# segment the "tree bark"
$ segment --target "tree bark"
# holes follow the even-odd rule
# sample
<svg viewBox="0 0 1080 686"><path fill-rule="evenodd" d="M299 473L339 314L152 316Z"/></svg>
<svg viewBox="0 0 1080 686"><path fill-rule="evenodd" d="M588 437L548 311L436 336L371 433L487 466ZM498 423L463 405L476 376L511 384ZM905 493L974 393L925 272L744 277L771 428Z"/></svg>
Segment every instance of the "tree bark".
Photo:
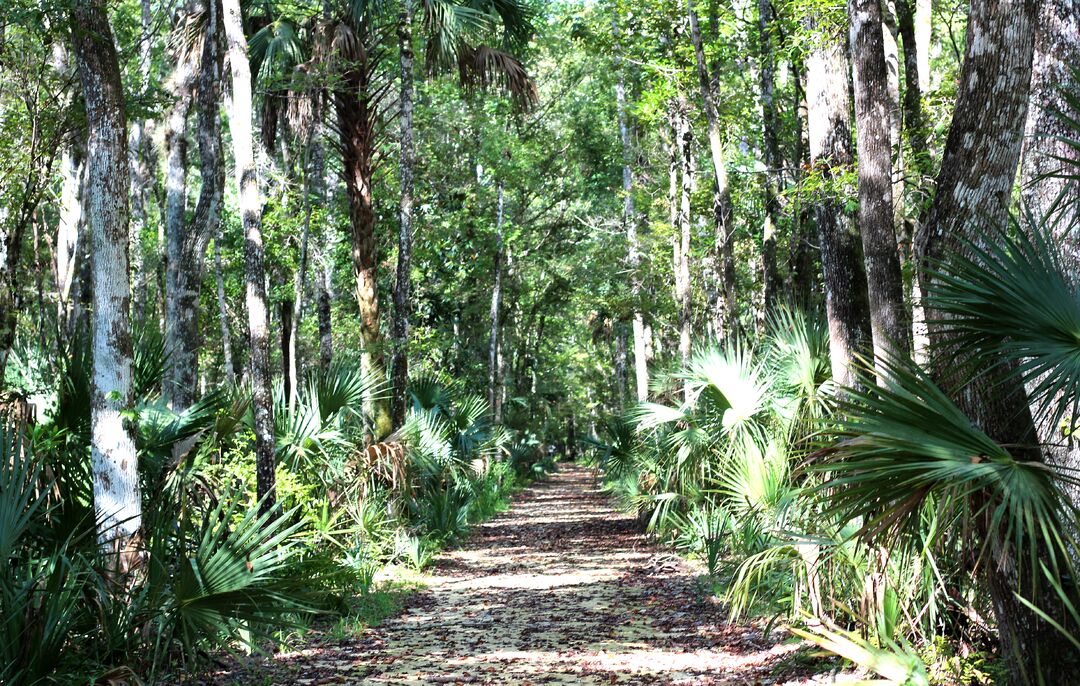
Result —
<svg viewBox="0 0 1080 686"><path fill-rule="evenodd" d="M371 75L366 57L352 62L340 77L340 83L334 93L350 216L355 292L359 308L362 350L361 361L365 373L381 381L385 378L384 343L380 327L380 310L378 292L372 178L373 170L375 109L370 101ZM373 420L374 438L378 439L389 434L393 424L388 399L379 394L370 395L366 404Z"/></svg>
<svg viewBox="0 0 1080 686"><path fill-rule="evenodd" d="M1077 139L1078 132L1067 125L1056 113L1069 111L1062 89L1075 91L1080 85L1075 82L1072 71L1080 66L1080 0L1041 0L1037 24L1033 67L1031 103L1027 118L1021 170L1021 192L1023 201L1036 218L1045 220L1072 259L1073 266L1080 266L1080 246L1075 235L1071 235L1080 219L1080 185L1077 181L1053 177L1056 173L1077 176L1080 172L1080 152L1062 142L1062 138Z"/></svg>
<svg viewBox="0 0 1080 686"><path fill-rule="evenodd" d="M779 143L780 119L775 97L775 70L776 64L772 38L776 20L771 0L758 0L759 75L760 101L762 120L763 161L766 167L763 186L765 212L762 245L762 265L763 313L767 313L776 306L780 289L780 279L777 267L777 233L781 211L779 195L782 181L781 171L783 164Z"/></svg>
<svg viewBox="0 0 1080 686"><path fill-rule="evenodd" d="M675 105L673 126L679 158L679 173L681 178L679 207L676 224L679 248L677 261L676 298L679 310L679 343L680 359L684 368L689 364L691 349L691 327L692 307L690 283L691 213L693 136L688 113L689 106L685 99L679 98ZM688 399L689 386L684 389Z"/></svg>
<svg viewBox="0 0 1080 686"><path fill-rule="evenodd" d="M906 167L915 187L910 191L914 198L915 215L914 223L918 222L928 204L927 175L929 164L929 152L922 103L922 88L920 80L920 44L916 37L914 0L896 0L898 25L904 51L904 82L905 86L902 105L902 130L907 141L908 153ZM898 227L899 233L898 240L902 265L910 260L914 230L913 222L904 220Z"/></svg>
<svg viewBox="0 0 1080 686"><path fill-rule="evenodd" d="M1062 142L1063 138L1076 140L1078 133L1055 116L1055 112L1071 112L1062 93L1063 88L1075 92L1078 85L1071 72L1080 62L1080 0L1044 0L1040 7L1035 38L1031 99L1026 123L1021 165L1021 196L1025 209L1052 234L1074 274L1080 273L1080 185L1076 180L1080 172L1080 152ZM1040 443L1046 446L1049 459L1056 464L1075 469L1080 466L1080 441L1062 431L1062 427L1050 422L1048 417L1035 417ZM1080 488L1067 484L1065 488L1075 504L1080 504ZM1073 179L1062 179L1059 175L1071 175Z"/></svg>
<svg viewBox="0 0 1080 686"><path fill-rule="evenodd" d="M400 180L398 254L394 295L394 313L392 325L394 344L392 368L393 396L392 400L393 424L400 427L405 421L408 378L408 350L411 309L411 264L413 233L413 184L415 161L413 130L414 65L412 24L414 0L403 0L398 27L400 82L399 100L400 152L399 172Z"/></svg>
<svg viewBox="0 0 1080 686"><path fill-rule="evenodd" d="M238 381L232 353L232 341L230 331L227 303L225 294L223 272L221 256L221 247L222 235L220 221L215 232L214 249L216 292L219 315L219 322L222 345L225 375L227 383L234 383Z"/></svg>
<svg viewBox="0 0 1080 686"><path fill-rule="evenodd" d="M88 213L93 245L93 377L91 407L91 450L94 480L94 501L97 514L99 543L118 552L140 528L142 511L133 428L123 415L133 406L132 340L130 326L131 302L128 259L129 175L124 99L120 68L104 0L78 0L72 8L73 46L85 103L88 133L87 152Z"/></svg>
<svg viewBox="0 0 1080 686"><path fill-rule="evenodd" d="M488 397L495 423L500 423L502 419L502 408L500 388L500 342L501 304L505 255L503 230L504 208L504 195L503 184L499 180L497 188L496 249L494 257L494 277L492 291L490 313L490 326L488 364L489 368L489 384Z"/></svg>
<svg viewBox="0 0 1080 686"><path fill-rule="evenodd" d="M715 185L713 203L714 214L716 258L719 262L720 280L720 297L714 307L717 312L717 337L721 338L733 334L737 327L737 316L736 279L734 257L734 224L732 200L724 156L720 125L707 64L705 59L698 19L693 0L687 0L690 34L695 56L700 91L707 120L709 146L712 160ZM772 249L773 258L771 267L775 272L775 244ZM774 235L767 240L776 241ZM689 212L685 220L689 223ZM688 136L691 131L687 125ZM684 155L684 160L690 159Z"/></svg>
<svg viewBox="0 0 1080 686"><path fill-rule="evenodd" d="M986 0L972 4L968 23L966 52L959 80L958 96L938 179L938 190L922 231L916 238L916 254L922 269L956 251L967 251L966 242L985 240L988 228L1007 227L1014 179L1020 159L1031 82L1037 2L1033 0ZM1010 684L1023 684L1040 677L1047 683L1067 683L1071 678L1068 665L1073 652L1060 635L1017 600L1019 592L1054 615L1054 607L1033 589L1039 580L1020 576L1018 570L1029 569L1030 561L993 549L984 568L998 624L999 638ZM949 323L932 311L927 314L929 338L934 350L941 351L932 371L944 388L954 389L953 400L991 439L1008 446L1019 459L1042 460L1037 444L1034 424L1023 385L1012 376L985 374L975 380L957 378L956 369L963 366L964 351L952 349ZM995 532L984 522L982 535L993 539ZM923 270L922 283L931 284L932 273Z"/></svg>
<svg viewBox="0 0 1080 686"><path fill-rule="evenodd" d="M615 67L619 76L615 86L617 115L623 156L622 187L624 196L623 213L624 230L627 238L627 263L631 279L631 294L634 305L633 318L633 343L636 398L640 403L648 399L648 373L644 316L641 310L641 277L640 272L641 252L634 198L633 150L628 119L626 96L626 69L621 50L621 45L617 43L615 51ZM613 33L618 40L618 23L613 19Z"/></svg>
<svg viewBox="0 0 1080 686"><path fill-rule="evenodd" d="M893 221L893 209L890 119L891 99L887 90L887 68L884 51L881 7L879 0L848 0L851 51L855 58L855 79L854 83L858 161L859 229L862 237L874 354L876 359L907 357L911 344L911 330L903 299L903 285Z"/></svg>
<svg viewBox="0 0 1080 686"><path fill-rule="evenodd" d="M830 353L833 377L837 383L848 386L856 382L850 366L858 355L865 353L871 341L866 283L857 232L851 216L844 208L837 175L852 165L848 60L842 35L822 35L807 61L808 132L811 162L821 173L827 186L818 194L816 210L830 339ZM815 20L811 20L811 30L818 30Z"/></svg>
<svg viewBox="0 0 1080 686"><path fill-rule="evenodd" d="M811 203L806 202L805 194L800 192L791 205L792 238L789 256L789 267L791 287L790 296L795 305L808 311L812 304L812 295L815 290L816 268L814 261L814 228L810 219ZM805 90L805 67L797 60L792 66L794 85L793 109L797 125L793 158L796 178L800 184L810 166L808 127L808 109Z"/></svg>
<svg viewBox="0 0 1080 686"><path fill-rule="evenodd" d="M253 148L252 121L253 114L251 74L239 0L222 0L224 23L232 80L232 105L229 116L234 151L235 177L238 188L239 206L245 238L245 276L250 350L249 354L255 436L257 494L262 512L269 512L276 504L274 427L271 383L269 330L262 234L260 192Z"/></svg>
<svg viewBox="0 0 1080 686"><path fill-rule="evenodd" d="M909 0L916 3L914 11L914 41L916 46L918 81L920 93L927 93L931 85L931 77L929 61L929 50L932 37L932 0Z"/></svg>
<svg viewBox="0 0 1080 686"><path fill-rule="evenodd" d="M142 235L149 221L150 194L153 185L154 153L152 142L153 134L153 121L148 119L131 123L129 151L131 170L131 220L130 242L132 282L137 285L133 296L133 317L142 324L146 315L145 288L138 287L144 279L144 269L142 255ZM152 63L152 8L149 0L141 0L140 4L139 73L141 81L140 90L144 97L150 95L150 78Z"/></svg>
<svg viewBox="0 0 1080 686"><path fill-rule="evenodd" d="M182 411L191 405L197 397L197 384L202 333L199 322L200 298L206 251L211 237L217 232L224 185L224 171L221 150L220 93L223 64L217 1L200 2L205 23L197 85L197 132L202 182L193 220L190 224L181 216L178 223L171 226L167 237L165 339L170 354L171 372L166 394L174 411Z"/></svg>
<svg viewBox="0 0 1080 686"><path fill-rule="evenodd" d="M178 322L177 316L178 306L175 299L179 294L179 288L173 283L178 265L169 265L170 260L180 261L179 249L185 234L187 206L187 156L188 152L187 123L198 78L198 55L192 47L179 39L175 57L176 62L170 81L172 104L165 121L165 170L166 184L164 233L166 254L164 266L165 276L164 331L167 344L177 346L180 336L173 330ZM194 16L200 13L198 0L188 0L174 30L174 35L182 36L189 28ZM165 386L165 395L172 407L174 402L173 396L177 391L173 372ZM147 283L136 285L136 290L144 292ZM180 367L178 362L173 368Z"/></svg>

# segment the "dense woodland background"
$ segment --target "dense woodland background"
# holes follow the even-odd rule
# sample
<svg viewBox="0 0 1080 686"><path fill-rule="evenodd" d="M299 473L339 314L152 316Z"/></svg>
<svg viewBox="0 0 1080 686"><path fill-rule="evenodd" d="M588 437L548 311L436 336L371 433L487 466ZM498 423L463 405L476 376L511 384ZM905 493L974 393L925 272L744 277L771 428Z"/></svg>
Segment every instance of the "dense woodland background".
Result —
<svg viewBox="0 0 1080 686"><path fill-rule="evenodd" d="M433 551L497 509L514 487L551 469L553 455L596 459L611 490L658 536L707 561L712 585L739 617L779 617L824 647L899 683L1066 683L1079 649L1074 555L1080 295L1076 285L1080 77L1080 8L1074 0L775 0L529 3L524 0L4 1L0 25L0 385L6 428L0 496L2 574L0 682L156 677L222 646L255 641L367 596L374 570L394 561L422 567Z"/></svg>

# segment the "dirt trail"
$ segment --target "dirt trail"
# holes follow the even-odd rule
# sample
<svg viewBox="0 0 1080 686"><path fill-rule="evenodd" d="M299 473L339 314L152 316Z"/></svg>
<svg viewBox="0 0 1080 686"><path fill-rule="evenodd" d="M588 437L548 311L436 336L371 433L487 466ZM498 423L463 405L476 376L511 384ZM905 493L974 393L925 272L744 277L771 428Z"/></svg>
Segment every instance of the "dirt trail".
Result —
<svg viewBox="0 0 1080 686"><path fill-rule="evenodd" d="M698 589L697 574L687 563L648 544L630 517L613 509L587 469L571 465L519 495L509 511L475 529L461 547L438 558L430 585L403 615L340 646L287 656L298 684L422 684L791 684L832 683L831 675L804 678L789 676L802 670L792 658L798 646L762 641L760 630L724 624L722 609Z"/></svg>

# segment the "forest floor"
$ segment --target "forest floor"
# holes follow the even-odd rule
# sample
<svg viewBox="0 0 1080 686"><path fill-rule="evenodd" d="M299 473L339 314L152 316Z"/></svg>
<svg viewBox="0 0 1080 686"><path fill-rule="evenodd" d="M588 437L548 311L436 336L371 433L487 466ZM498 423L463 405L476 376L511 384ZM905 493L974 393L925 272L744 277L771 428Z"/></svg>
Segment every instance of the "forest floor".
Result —
<svg viewBox="0 0 1080 686"><path fill-rule="evenodd" d="M224 675L219 683L320 684L504 684L522 686L549 684L631 684L786 685L848 682L854 678L826 671L837 666L811 657L807 646L776 629L766 641L759 626L727 624L723 609L700 579L700 569L646 541L632 517L615 510L600 490L592 472L580 466L562 465L561 471L517 495L510 510L474 529L461 546L438 557L424 590L415 593L400 616L346 638L322 641L263 661L259 669Z"/></svg>

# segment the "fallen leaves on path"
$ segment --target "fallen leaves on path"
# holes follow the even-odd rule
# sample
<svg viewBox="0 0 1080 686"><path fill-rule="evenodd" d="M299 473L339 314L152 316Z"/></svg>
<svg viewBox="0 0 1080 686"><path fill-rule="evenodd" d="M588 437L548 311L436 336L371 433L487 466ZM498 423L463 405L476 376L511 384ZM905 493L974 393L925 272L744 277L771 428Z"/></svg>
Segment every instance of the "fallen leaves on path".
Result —
<svg viewBox="0 0 1080 686"><path fill-rule="evenodd" d="M571 465L517 497L510 511L475 529L460 548L440 556L427 589L418 595L400 617L351 640L278 656L262 669L282 674L266 683L325 684L502 684L516 686L567 684L792 685L848 682L848 675L810 674L804 662L792 659L800 644L764 639L759 628L726 624L720 605L700 591L691 565L649 544L630 516L615 511L586 469ZM225 683L240 683L224 674Z"/></svg>

